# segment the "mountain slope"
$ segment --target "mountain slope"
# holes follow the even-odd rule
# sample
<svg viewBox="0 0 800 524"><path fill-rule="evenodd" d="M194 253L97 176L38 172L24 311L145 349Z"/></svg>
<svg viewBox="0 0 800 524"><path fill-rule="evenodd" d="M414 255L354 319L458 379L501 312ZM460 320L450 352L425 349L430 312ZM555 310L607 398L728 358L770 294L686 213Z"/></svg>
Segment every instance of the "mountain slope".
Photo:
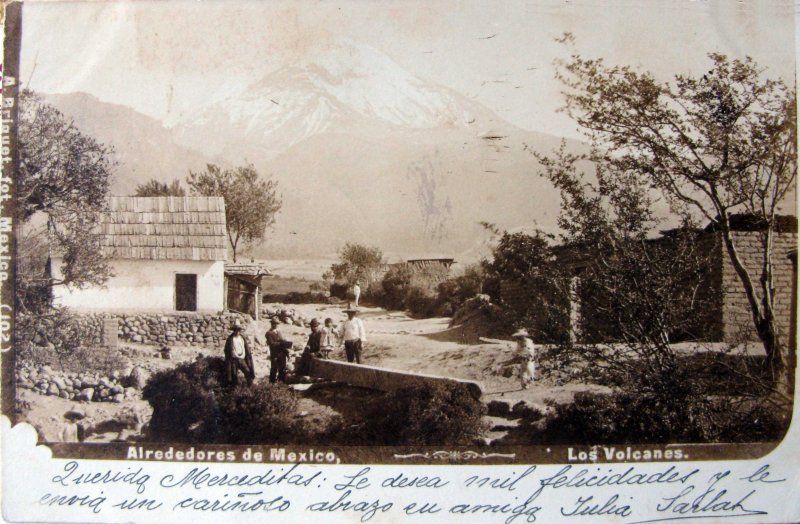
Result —
<svg viewBox="0 0 800 524"><path fill-rule="evenodd" d="M536 161L526 148L547 152L559 146L560 138L516 128L483 106L451 90L416 78L377 50L347 42L336 48L328 48L302 63L295 63L269 73L243 88L224 86L191 114L162 124L123 106L104 103L84 94L48 95L48 100L74 119L79 128L116 148L120 165L112 193L131 194L136 185L154 177L168 182L205 167L207 161L233 166L252 161L259 172L277 179L284 203L273 228L253 253L264 258L326 256L348 241L380 246L385 252L421 255L426 253L470 255L487 235L480 222L492 222L501 228L514 229L535 224L552 229L560 200L550 184L536 175ZM567 142L571 151L584 147L578 142Z"/></svg>
<svg viewBox="0 0 800 524"><path fill-rule="evenodd" d="M79 129L104 144L113 146L118 164L112 183L111 192L115 195L129 195L134 193L136 186L153 178L169 182L177 178L184 179L190 170L202 170L211 158L175 143L170 131L158 121L127 107L103 102L86 93L44 94L45 100L71 119Z"/></svg>

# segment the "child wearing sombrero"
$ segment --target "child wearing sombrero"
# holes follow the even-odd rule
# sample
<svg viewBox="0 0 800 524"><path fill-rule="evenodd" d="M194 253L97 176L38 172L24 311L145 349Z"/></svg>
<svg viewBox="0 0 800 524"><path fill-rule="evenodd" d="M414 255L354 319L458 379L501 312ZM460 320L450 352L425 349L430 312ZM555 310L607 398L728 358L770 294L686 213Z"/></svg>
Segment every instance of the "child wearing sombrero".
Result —
<svg viewBox="0 0 800 524"><path fill-rule="evenodd" d="M527 329L518 329L512 336L517 342L516 350L517 356L520 361L520 379L522 389L527 389L530 384L534 382L535 372L535 367L536 351Z"/></svg>

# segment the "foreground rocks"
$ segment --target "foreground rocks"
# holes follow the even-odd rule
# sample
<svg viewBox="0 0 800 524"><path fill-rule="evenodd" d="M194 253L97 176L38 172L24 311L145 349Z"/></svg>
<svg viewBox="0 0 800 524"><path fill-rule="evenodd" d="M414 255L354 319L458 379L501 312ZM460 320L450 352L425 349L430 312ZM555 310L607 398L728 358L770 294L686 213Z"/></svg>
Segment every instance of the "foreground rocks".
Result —
<svg viewBox="0 0 800 524"><path fill-rule="evenodd" d="M81 372L83 373L57 371L49 366L33 366L23 362L18 367L16 373L16 387L23 389L27 389L42 395L55 396L65 399L88 402L110 402L121 403L126 400L140 398L142 389L146 383L149 373L141 367L134 367L128 374L116 372L106 376L96 372Z"/></svg>

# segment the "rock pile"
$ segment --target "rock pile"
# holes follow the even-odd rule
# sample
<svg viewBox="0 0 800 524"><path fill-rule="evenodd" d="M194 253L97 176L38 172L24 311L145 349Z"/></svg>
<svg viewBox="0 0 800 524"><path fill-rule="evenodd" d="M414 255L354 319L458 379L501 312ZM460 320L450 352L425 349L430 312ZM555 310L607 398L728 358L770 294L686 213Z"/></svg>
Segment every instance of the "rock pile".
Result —
<svg viewBox="0 0 800 524"><path fill-rule="evenodd" d="M309 320L292 308L284 308L277 305L267 305L262 308L261 313L264 318L278 318L282 323L299 327L309 327L310 318Z"/></svg>
<svg viewBox="0 0 800 524"><path fill-rule="evenodd" d="M230 333L230 327L235 319L239 319L246 326L249 322L251 317L231 312L215 314L185 312L177 314L124 314L92 313L81 315L78 320L83 338L82 342L87 345L96 345L102 338L104 319L116 318L119 326L118 335L120 340L130 342L154 345L194 345L210 347L220 347Z"/></svg>
<svg viewBox="0 0 800 524"><path fill-rule="evenodd" d="M114 372L108 377L95 372L84 372L80 373L55 371L49 366L40 366L36 367L23 363L16 370L16 387L24 389L29 389L42 395L55 396L65 399L80 401L107 402L113 402L120 403L126 400L139 398L150 374L144 369L138 366L122 372Z"/></svg>

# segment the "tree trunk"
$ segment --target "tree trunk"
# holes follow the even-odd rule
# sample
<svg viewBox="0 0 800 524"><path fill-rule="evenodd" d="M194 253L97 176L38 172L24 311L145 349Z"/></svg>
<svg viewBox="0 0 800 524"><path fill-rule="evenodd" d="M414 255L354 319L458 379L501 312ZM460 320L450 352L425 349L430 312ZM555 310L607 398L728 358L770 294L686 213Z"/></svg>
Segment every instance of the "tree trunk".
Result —
<svg viewBox="0 0 800 524"><path fill-rule="evenodd" d="M784 394L789 390L786 364L783 357L774 318L772 296L765 294L763 300L759 302L751 276L739 257L730 229L727 213L722 213L720 223L725 247L729 258L745 291L751 311L754 327L766 353L766 363L771 375L772 384L776 391ZM766 273L762 285L762 289L772 289L772 273ZM764 256L766 261L771 261L771 253L767 252ZM765 249L771 248L770 244L766 245Z"/></svg>

